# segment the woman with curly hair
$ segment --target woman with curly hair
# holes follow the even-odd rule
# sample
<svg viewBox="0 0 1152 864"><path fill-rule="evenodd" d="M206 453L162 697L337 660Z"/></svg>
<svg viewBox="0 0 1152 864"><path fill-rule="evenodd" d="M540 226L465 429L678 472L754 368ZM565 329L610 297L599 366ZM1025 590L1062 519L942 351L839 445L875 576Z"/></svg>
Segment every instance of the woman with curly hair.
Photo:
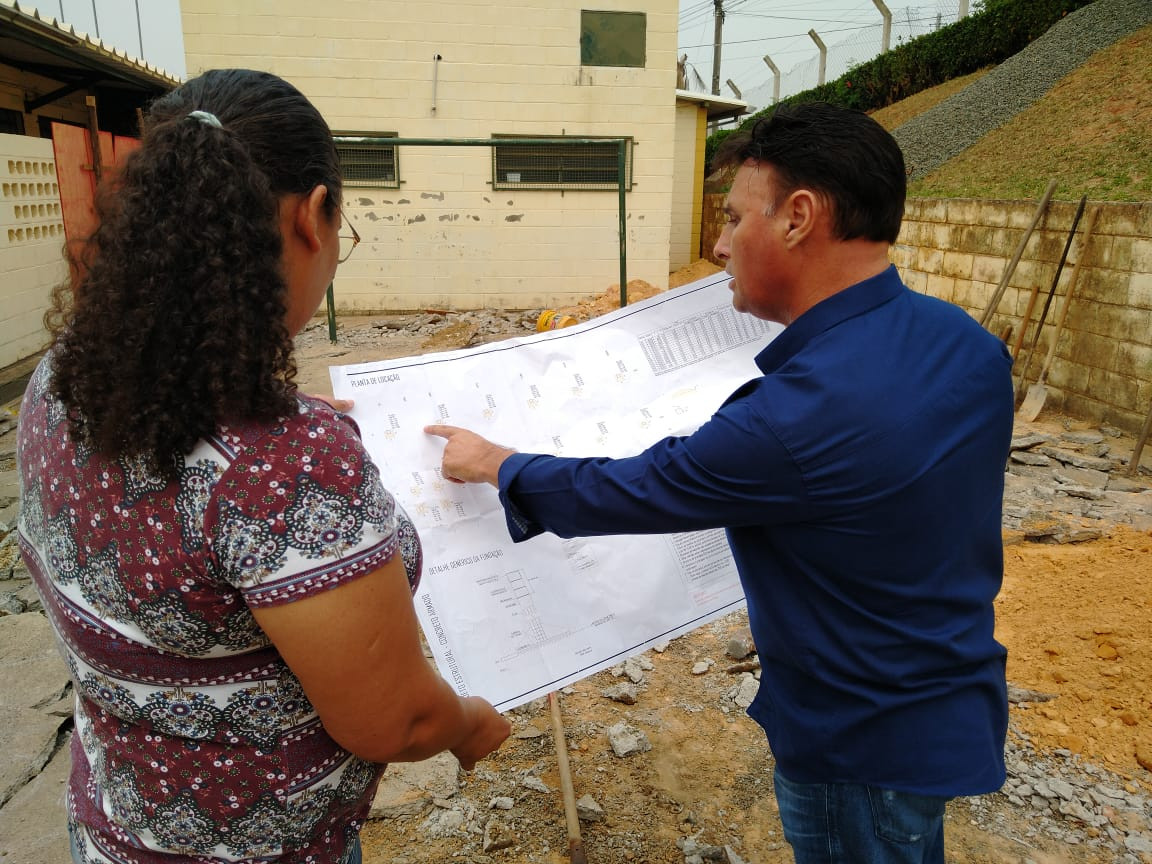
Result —
<svg viewBox="0 0 1152 864"><path fill-rule="evenodd" d="M339 162L328 126L303 94L275 75L245 70L214 70L197 77L153 104L141 142L100 198L98 229L71 258L72 278L57 290L48 320L55 340L29 383L20 414L21 549L62 645L77 694L67 815L74 862L173 864L180 861L359 863L359 830L386 762L419 760L450 749L466 769L497 748L510 726L484 699L458 697L423 658L411 596L419 577L420 545L411 524L383 486L351 419L295 390L292 339L317 308L342 256Z"/></svg>

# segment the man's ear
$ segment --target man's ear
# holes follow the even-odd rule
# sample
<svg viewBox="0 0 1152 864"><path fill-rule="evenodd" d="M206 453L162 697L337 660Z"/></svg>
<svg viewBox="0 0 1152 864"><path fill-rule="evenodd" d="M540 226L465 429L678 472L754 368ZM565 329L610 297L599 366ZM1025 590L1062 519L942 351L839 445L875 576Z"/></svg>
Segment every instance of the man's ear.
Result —
<svg viewBox="0 0 1152 864"><path fill-rule="evenodd" d="M804 242L815 230L818 220L824 216L823 201L810 190L802 188L793 191L786 199L782 209L787 221L787 232L785 236L785 244L790 248Z"/></svg>
<svg viewBox="0 0 1152 864"><path fill-rule="evenodd" d="M311 252L318 252L322 245L321 227L326 219L324 204L328 193L325 185L319 184L309 194L299 199L294 215L293 226L295 231Z"/></svg>

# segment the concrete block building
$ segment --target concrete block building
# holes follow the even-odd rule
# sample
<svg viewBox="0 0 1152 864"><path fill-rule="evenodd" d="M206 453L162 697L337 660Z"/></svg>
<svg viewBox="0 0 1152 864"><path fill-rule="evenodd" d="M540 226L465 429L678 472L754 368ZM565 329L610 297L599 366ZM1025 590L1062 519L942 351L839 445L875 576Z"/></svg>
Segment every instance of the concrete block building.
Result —
<svg viewBox="0 0 1152 864"><path fill-rule="evenodd" d="M347 213L364 241L335 277L336 308L366 312L430 308L533 307L562 305L603 292L619 280L618 171L615 139L626 138L626 248L628 277L664 286L670 269L693 260L693 184L702 173L703 126L697 119L719 111L739 111L744 103L684 101L676 92L677 3L673 0L610 0L590 8L581 0L474 0L421 4L392 0L331 0L324 4L292 0L181 0L188 75L212 67L243 66L271 71L291 81L316 103L335 133L369 140L341 145ZM583 145L390 146L391 139L581 138Z"/></svg>

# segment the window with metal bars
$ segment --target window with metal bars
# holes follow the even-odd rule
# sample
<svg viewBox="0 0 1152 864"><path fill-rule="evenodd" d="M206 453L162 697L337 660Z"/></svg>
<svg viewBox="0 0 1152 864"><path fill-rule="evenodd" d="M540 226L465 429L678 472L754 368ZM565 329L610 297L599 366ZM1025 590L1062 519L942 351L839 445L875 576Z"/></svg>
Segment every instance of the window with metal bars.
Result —
<svg viewBox="0 0 1152 864"><path fill-rule="evenodd" d="M400 184L398 150L395 146L375 141L358 142L338 142L336 148L341 163L344 185L349 186L385 188L399 188ZM369 138L396 138L397 132L338 132L337 136Z"/></svg>
<svg viewBox="0 0 1152 864"><path fill-rule="evenodd" d="M22 113L11 109L0 109L0 133L7 134L23 135L25 130L24 123L24 118Z"/></svg>
<svg viewBox="0 0 1152 864"><path fill-rule="evenodd" d="M603 142L563 144L550 143L532 144L495 144L492 148L492 187L499 190L522 189L555 190L617 190L619 185L618 138L610 138ZM627 137L625 148L624 184L626 191L632 187L632 162L633 140ZM494 135L497 140L503 137L522 139L536 136L508 135Z"/></svg>

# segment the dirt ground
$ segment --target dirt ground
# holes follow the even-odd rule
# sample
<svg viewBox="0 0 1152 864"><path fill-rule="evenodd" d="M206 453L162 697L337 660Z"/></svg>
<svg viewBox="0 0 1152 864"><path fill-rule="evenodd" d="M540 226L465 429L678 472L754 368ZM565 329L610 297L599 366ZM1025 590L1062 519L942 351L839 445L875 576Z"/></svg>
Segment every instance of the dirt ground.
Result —
<svg viewBox="0 0 1152 864"><path fill-rule="evenodd" d="M649 663L634 706L612 701L601 692L623 680L606 670L569 688L561 698L575 797L590 795L605 813L601 820L581 824L588 861L598 864L684 864L684 838L729 849L749 864L792 861L781 831L771 787L771 753L760 730L729 698L740 676L726 671L737 662L724 655L730 638L746 629L745 613L735 613L644 655ZM1152 535L1117 525L1099 540L1071 545L1042 545L1006 536L1004 588L998 601L998 638L1009 649L1008 678L1012 685L1053 698L1012 705L1010 734L1015 742L1029 741L1039 754L1063 749L1109 771L1131 793L1152 793L1152 643L1148 623L1152 609ZM462 780L459 795L471 802L481 823L496 813L511 845L481 853L477 838L428 836L424 815L371 821L364 832L365 864L452 862L480 864L560 864L569 860L558 769L548 708L538 703L511 713L515 732L499 752ZM1103 864L1119 860L1118 854L1055 840L1033 830L1031 812L995 795L980 798L978 818L969 799L951 803L947 819L947 858L950 864ZM327 393L327 364L421 353L421 338L401 331L391 333L369 348L347 349L319 340L299 350L300 382L305 390ZM623 758L614 755L604 730L623 719L646 733L653 746L649 752ZM597 300L559 311L582 319L616 307L619 287L613 286ZM673 275L674 286L699 278L717 269L705 261ZM634 281L629 287L629 300L651 296L652 286ZM515 802L508 811L488 811L491 800L503 795ZM1067 419L1043 414L1039 422L1060 431ZM706 674L692 674L692 665L706 658L716 662ZM523 777L537 777L551 792L523 787ZM367 326L351 318L343 327Z"/></svg>

